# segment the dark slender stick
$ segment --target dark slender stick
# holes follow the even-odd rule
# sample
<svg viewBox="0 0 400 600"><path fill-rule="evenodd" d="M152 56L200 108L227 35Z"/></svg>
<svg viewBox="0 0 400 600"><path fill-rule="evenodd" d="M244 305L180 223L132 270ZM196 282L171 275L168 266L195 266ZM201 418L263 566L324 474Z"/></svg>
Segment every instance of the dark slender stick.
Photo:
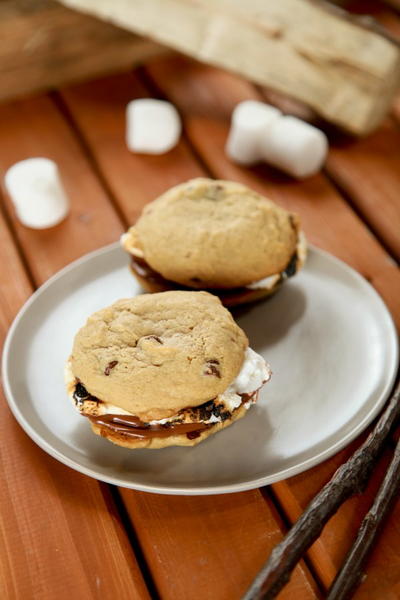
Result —
<svg viewBox="0 0 400 600"><path fill-rule="evenodd" d="M389 468L372 506L366 515L359 530L357 537L331 587L328 593L327 600L346 600L351 597L352 593L359 584L363 576L363 565L375 541L379 534L382 523L388 514L400 490L400 440L396 447L395 453Z"/></svg>
<svg viewBox="0 0 400 600"><path fill-rule="evenodd" d="M276 596L289 579L292 571L304 553L319 536L326 523L346 499L364 490L374 467L382 451L385 442L394 424L400 415L400 384L398 383L385 410L373 430L364 443L352 456L347 462L340 466L331 479L314 498L303 513L284 538L273 550L269 559L259 573L242 600L271 600Z"/></svg>

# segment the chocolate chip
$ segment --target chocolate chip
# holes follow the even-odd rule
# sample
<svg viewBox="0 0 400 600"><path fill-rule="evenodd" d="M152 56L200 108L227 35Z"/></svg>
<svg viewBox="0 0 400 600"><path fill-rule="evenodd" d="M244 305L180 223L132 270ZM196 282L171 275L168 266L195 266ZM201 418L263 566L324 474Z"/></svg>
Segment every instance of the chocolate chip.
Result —
<svg viewBox="0 0 400 600"><path fill-rule="evenodd" d="M207 364L206 369L205 367L204 375L211 375L221 378L221 376L220 372L215 365L210 360Z"/></svg>
<svg viewBox="0 0 400 600"><path fill-rule="evenodd" d="M75 399L83 399L89 397L89 394L84 386L79 382L76 385L75 390L73 396L77 398Z"/></svg>
<svg viewBox="0 0 400 600"><path fill-rule="evenodd" d="M191 409L190 413L192 421L208 421L213 415L217 418L221 420L222 422L231 417L231 413L227 410L225 408L223 404L215 404L215 398L195 408Z"/></svg>
<svg viewBox="0 0 400 600"><path fill-rule="evenodd" d="M296 273L297 269L297 252L295 252L291 258L283 274L286 278L292 277Z"/></svg>
<svg viewBox="0 0 400 600"><path fill-rule="evenodd" d="M152 339L156 341L160 344L163 344L163 342L158 336L152 335L148 335L150 336L144 336L146 337L142 339Z"/></svg>
<svg viewBox="0 0 400 600"><path fill-rule="evenodd" d="M106 367L104 371L104 375L108 376L110 375L110 371L118 364L118 361L115 360L110 362L109 363Z"/></svg>
<svg viewBox="0 0 400 600"><path fill-rule="evenodd" d="M193 431L191 432L186 433L187 438L190 439L195 439L201 436L199 431Z"/></svg>
<svg viewBox="0 0 400 600"><path fill-rule="evenodd" d="M218 359L210 359L206 362L210 364L214 364L219 365L220 363Z"/></svg>
<svg viewBox="0 0 400 600"><path fill-rule="evenodd" d="M231 413L228 411L221 411L218 415L215 415L220 417L223 423L226 420L231 417Z"/></svg>

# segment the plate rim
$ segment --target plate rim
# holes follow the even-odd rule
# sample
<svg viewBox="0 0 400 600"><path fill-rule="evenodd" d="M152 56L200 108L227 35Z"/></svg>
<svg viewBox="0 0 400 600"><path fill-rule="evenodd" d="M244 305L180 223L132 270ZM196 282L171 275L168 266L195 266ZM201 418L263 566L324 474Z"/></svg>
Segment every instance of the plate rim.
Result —
<svg viewBox="0 0 400 600"><path fill-rule="evenodd" d="M386 315L391 332L391 339L388 343L392 346L393 369L376 404L355 427L342 438L328 448L309 458L295 465L284 468L272 475L268 475L238 483L231 483L201 487L195 486L182 486L162 484L153 485L133 482L132 484L117 476L100 475L97 471L75 461L56 449L40 435L24 416L14 399L8 375L9 354L15 331L23 317L35 301L51 286L58 280L81 265L103 254L110 253L121 247L118 241L87 253L63 267L35 290L18 311L7 333L3 347L2 358L2 378L5 397L12 414L25 432L40 448L63 464L96 480L126 488L141 491L166 495L211 495L233 493L255 489L289 478L305 471L328 459L348 445L352 441L367 427L380 412L386 402L395 381L399 359L399 341L396 326L392 315L382 298L372 285L354 268L330 253L311 244L308 247L309 251L317 254L334 263L359 281L376 299Z"/></svg>

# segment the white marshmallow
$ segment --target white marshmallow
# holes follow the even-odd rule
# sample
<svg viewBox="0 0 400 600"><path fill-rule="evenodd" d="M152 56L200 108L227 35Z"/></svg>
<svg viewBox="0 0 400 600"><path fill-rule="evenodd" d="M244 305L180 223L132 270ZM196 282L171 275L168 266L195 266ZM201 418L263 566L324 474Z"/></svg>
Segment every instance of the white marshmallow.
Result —
<svg viewBox="0 0 400 600"><path fill-rule="evenodd" d="M151 154L160 154L170 151L177 143L181 133L181 121L178 113L175 107L169 102L160 100L143 98L131 101L127 106L126 111L126 142L130 151Z"/></svg>
<svg viewBox="0 0 400 600"><path fill-rule="evenodd" d="M289 116L283 116L271 124L262 137L260 144L262 154L265 161L274 166L297 178L303 178L314 174L319 171L326 158L328 147L327 138L323 132L315 127L295 117Z"/></svg>
<svg viewBox="0 0 400 600"><path fill-rule="evenodd" d="M242 398L240 394L251 394L256 391L271 378L272 373L269 365L265 361L263 357L248 347L246 350L244 360L240 371L236 378L232 383L225 391L217 397L218 402L224 404L228 411L232 412L242 404ZM69 358L65 366L64 373L64 378L70 398L77 409L85 414L103 415L104 414L124 414L131 415L133 414L110 403L102 402L95 406L95 413L89 405L93 403L89 401L78 408L73 397L76 381L72 371L71 358ZM149 423L153 425L165 424L179 418L179 414L174 415L160 420L151 420ZM221 417L212 416L203 423L214 423L222 421ZM256 397L243 405L247 410L256 399Z"/></svg>
<svg viewBox="0 0 400 600"><path fill-rule="evenodd" d="M17 216L24 226L36 229L44 229L57 225L65 218L69 210L69 201L61 181L56 163L46 158L30 158L19 162L10 167L5 175L5 186L15 208Z"/></svg>
<svg viewBox="0 0 400 600"><path fill-rule="evenodd" d="M250 393L258 389L271 378L271 370L269 366L265 361L262 356L257 353L249 347L248 347L246 351L244 362L240 371L233 384L232 384L237 394Z"/></svg>
<svg viewBox="0 0 400 600"><path fill-rule="evenodd" d="M264 103L252 100L248 100L240 103L236 106L232 114L231 126L226 146L226 153L231 159L240 164L247 165L254 164L263 160L263 155L260 146L261 138L267 135L268 129L271 124L279 119L281 112L276 108Z"/></svg>

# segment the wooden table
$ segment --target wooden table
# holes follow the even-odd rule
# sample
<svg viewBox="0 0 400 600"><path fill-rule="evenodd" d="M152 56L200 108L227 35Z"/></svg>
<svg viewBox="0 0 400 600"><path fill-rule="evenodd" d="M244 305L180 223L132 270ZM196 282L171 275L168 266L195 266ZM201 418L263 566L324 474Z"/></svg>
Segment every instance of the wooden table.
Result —
<svg viewBox="0 0 400 600"><path fill-rule="evenodd" d="M34 289L63 266L87 252L114 241L136 219L143 205L168 187L195 176L205 175L242 181L300 215L309 241L341 258L368 279L384 299L400 326L400 275L394 260L400 256L400 103L378 132L363 141L333 140L325 172L299 183L266 168L245 169L228 162L224 152L230 114L237 101L262 96L252 85L229 74L176 57L168 57L139 70L0 106L0 165L2 172L15 162L30 156L46 156L58 162L73 207L67 221L45 232L26 229L16 220L9 201L3 194L0 214L1 266L0 328L3 338L15 314ZM102 484L64 466L40 450L16 424L2 396L0 516L0 598L10 600L158 598L165 600L239 600L270 552L311 499L344 460L354 451L366 434L330 460L298 476L262 489L229 495L202 497L157 496ZM323 597L342 560L380 482L390 454L389 445L365 494L348 501L331 520L278 598L302 600ZM183 116L185 132L178 146L166 155L155 157L129 154L124 143L124 112L127 101L141 96L162 96L174 102ZM367 576L355 596L357 600L394 600L400 598L400 504L396 505L369 560ZM389 15L389 24L400 29L399 23Z"/></svg>

